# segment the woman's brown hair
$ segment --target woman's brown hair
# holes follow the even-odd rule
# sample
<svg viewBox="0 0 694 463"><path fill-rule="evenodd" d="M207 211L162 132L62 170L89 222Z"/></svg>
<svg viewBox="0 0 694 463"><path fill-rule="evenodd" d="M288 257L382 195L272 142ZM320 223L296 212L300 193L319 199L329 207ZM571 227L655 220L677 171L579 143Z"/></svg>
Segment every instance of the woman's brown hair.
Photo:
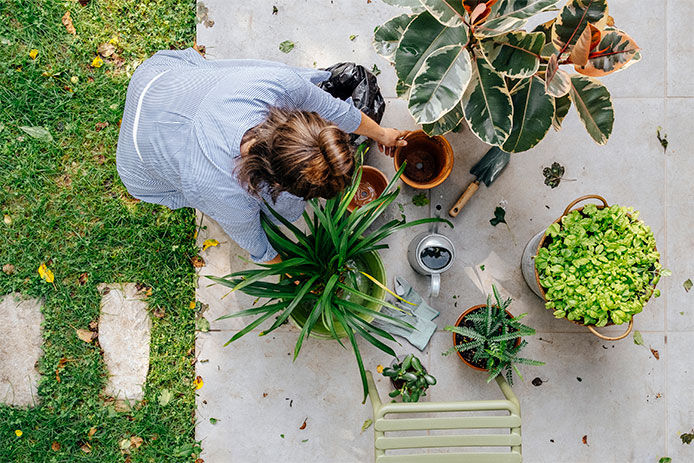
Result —
<svg viewBox="0 0 694 463"><path fill-rule="evenodd" d="M242 155L234 173L242 185L251 193L259 197L263 191L269 192L274 202L283 190L305 199L319 198L331 199L350 184L354 166L354 158L348 134L313 112L275 108L271 108L265 121L249 130L242 139L242 145L247 142L251 145L246 153Z"/></svg>

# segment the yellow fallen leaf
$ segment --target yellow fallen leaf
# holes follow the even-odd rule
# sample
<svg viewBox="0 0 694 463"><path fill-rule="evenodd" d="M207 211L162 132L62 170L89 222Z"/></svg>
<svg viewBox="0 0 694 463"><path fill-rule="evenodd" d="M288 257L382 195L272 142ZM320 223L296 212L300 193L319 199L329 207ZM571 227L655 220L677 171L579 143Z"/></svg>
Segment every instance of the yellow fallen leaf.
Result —
<svg viewBox="0 0 694 463"><path fill-rule="evenodd" d="M54 279L54 275L52 271L46 267L45 263L43 263L38 267L38 272L41 278L45 281L49 283L53 283Z"/></svg>
<svg viewBox="0 0 694 463"><path fill-rule="evenodd" d="M219 245L219 242L215 239L208 239L203 242L203 246L202 250L204 251L210 247L214 247Z"/></svg>
<svg viewBox="0 0 694 463"><path fill-rule="evenodd" d="M196 305L196 301L191 301L189 304L189 309L193 310L194 308L195 310Z"/></svg>
<svg viewBox="0 0 694 463"><path fill-rule="evenodd" d="M32 60L36 58L39 52L37 49L31 49L29 52L29 56Z"/></svg>
<svg viewBox="0 0 694 463"><path fill-rule="evenodd" d="M131 446L135 447L136 449L140 447L143 443L143 438L142 438L138 436L132 436L130 439Z"/></svg>
<svg viewBox="0 0 694 463"><path fill-rule="evenodd" d="M17 429L16 431L15 429L15 434L17 437L21 437L23 434L23 432L21 430Z"/></svg>
<svg viewBox="0 0 694 463"><path fill-rule="evenodd" d="M91 64L92 67L96 68L100 68L104 63L101 57L100 56L96 56L93 60Z"/></svg>
<svg viewBox="0 0 694 463"><path fill-rule="evenodd" d="M93 332L85 329L76 329L76 334L80 340L89 343L96 337L96 333Z"/></svg>
<svg viewBox="0 0 694 463"><path fill-rule="evenodd" d="M202 388L204 383L201 376L197 376L194 381L194 385L196 390L198 390Z"/></svg>
<svg viewBox="0 0 694 463"><path fill-rule="evenodd" d="M87 436L91 438L97 431L97 429L96 427L92 427L88 432Z"/></svg>
<svg viewBox="0 0 694 463"><path fill-rule="evenodd" d="M382 373L384 368L382 364L381 366L380 363L377 367L377 371L379 374Z"/></svg>

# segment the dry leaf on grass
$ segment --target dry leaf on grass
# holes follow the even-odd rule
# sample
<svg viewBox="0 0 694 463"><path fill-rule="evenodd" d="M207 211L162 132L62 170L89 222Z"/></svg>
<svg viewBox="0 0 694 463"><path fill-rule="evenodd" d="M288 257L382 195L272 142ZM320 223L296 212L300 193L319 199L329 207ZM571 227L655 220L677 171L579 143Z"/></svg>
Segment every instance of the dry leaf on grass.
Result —
<svg viewBox="0 0 694 463"><path fill-rule="evenodd" d="M80 286L82 286L87 283L88 279L89 279L88 274L89 273L83 272L78 278L78 282Z"/></svg>
<svg viewBox="0 0 694 463"><path fill-rule="evenodd" d="M51 446L51 448L52 450L57 452L58 451L61 449L61 446L59 442L55 441L54 441Z"/></svg>
<svg viewBox="0 0 694 463"><path fill-rule="evenodd" d="M73 24L70 13L68 10L63 16L62 18L62 22L66 29L68 33L74 35L76 34L76 30Z"/></svg>
<svg viewBox="0 0 694 463"><path fill-rule="evenodd" d="M92 427L88 432L88 437L90 438L97 432L97 428L96 427Z"/></svg>
<svg viewBox="0 0 694 463"><path fill-rule="evenodd" d="M97 49L97 53L103 57L108 57L114 54L115 52L115 46L109 42L105 42L100 45Z"/></svg>
<svg viewBox="0 0 694 463"><path fill-rule="evenodd" d="M99 122L95 124L95 129L97 132L100 131L109 126L109 123L107 122Z"/></svg>
<svg viewBox="0 0 694 463"><path fill-rule="evenodd" d="M153 314L155 317L160 319L164 317L165 315L165 309L162 307L158 307L154 309Z"/></svg>
<svg viewBox="0 0 694 463"><path fill-rule="evenodd" d="M192 265L196 268L201 268L205 265L205 261L199 256L195 256L191 258Z"/></svg>
<svg viewBox="0 0 694 463"><path fill-rule="evenodd" d="M4 265L3 265L2 269L5 274L10 275L14 273L15 271L15 266L11 264L6 264Z"/></svg>
<svg viewBox="0 0 694 463"><path fill-rule="evenodd" d="M3 220L4 223L9 226L10 225L13 223L12 219L10 215L4 215Z"/></svg>
<svg viewBox="0 0 694 463"><path fill-rule="evenodd" d="M90 453L91 451L91 446L89 443L85 443L79 448L85 453Z"/></svg>
<svg viewBox="0 0 694 463"><path fill-rule="evenodd" d="M59 374L61 369L66 365L69 360L70 359L68 359L64 357L59 360L58 366L56 368L56 380L59 384L61 381L61 379Z"/></svg>
<svg viewBox="0 0 694 463"><path fill-rule="evenodd" d="M142 438L138 436L132 436L130 439L130 444L137 449L138 448L144 443L143 438Z"/></svg>
<svg viewBox="0 0 694 463"><path fill-rule="evenodd" d="M85 342L90 343L97 337L97 333L84 329L76 329L76 333L79 339Z"/></svg>

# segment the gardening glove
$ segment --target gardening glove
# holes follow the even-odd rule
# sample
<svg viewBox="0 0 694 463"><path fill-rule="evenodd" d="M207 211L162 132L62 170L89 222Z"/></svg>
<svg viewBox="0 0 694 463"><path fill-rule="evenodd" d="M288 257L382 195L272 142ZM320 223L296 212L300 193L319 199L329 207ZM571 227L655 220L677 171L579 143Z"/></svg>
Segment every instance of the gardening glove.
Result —
<svg viewBox="0 0 694 463"><path fill-rule="evenodd" d="M411 305L398 300L396 303L399 307L406 308L412 311L417 317L431 321L437 317L440 312L428 305L423 299L412 287L409 282L402 277L396 276L394 280L395 283L394 288L396 294L414 305Z"/></svg>
<svg viewBox="0 0 694 463"><path fill-rule="evenodd" d="M381 308L381 313L403 321L412 325L414 329L392 324L378 319L371 321L373 325L386 331L393 335L405 338L408 342L421 351L426 347L429 341L436 330L437 326L433 321L386 307Z"/></svg>

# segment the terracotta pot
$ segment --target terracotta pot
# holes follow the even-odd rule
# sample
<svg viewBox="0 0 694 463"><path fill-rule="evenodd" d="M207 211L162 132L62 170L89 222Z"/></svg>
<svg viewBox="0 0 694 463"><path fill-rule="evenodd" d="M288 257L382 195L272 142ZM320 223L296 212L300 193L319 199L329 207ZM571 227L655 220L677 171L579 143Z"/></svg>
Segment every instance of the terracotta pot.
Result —
<svg viewBox="0 0 694 463"><path fill-rule="evenodd" d="M361 166L362 174L360 184L353 199L349 204L347 209L350 212L357 208L367 204L380 196L388 184L388 178L377 168L369 166Z"/></svg>
<svg viewBox="0 0 694 463"><path fill-rule="evenodd" d="M532 267L535 285L530 288L546 302L546 295L544 287L541 285L538 271L534 264L534 258L542 247L547 247L551 241L551 237L547 236L543 231L536 247L532 255ZM560 217L553 222L561 224L561 220L572 211L574 206L580 202L589 199L596 199L603 203L596 206L599 210L608 207L608 203L603 197L596 195L587 195L576 199L569 204ZM593 334L602 339L608 341L615 341L623 339L629 335L633 328L633 315L626 330L622 335L613 337L602 335L591 325L585 325L579 321L571 320L567 320L580 326L586 326ZM611 326L615 324L609 321L606 326ZM574 209L581 212L584 207ZM526 283L530 283L526 277ZM655 283L653 287L655 290Z"/></svg>
<svg viewBox="0 0 694 463"><path fill-rule="evenodd" d="M459 317L456 322L454 326L460 326L463 320L467 315L476 310L486 307L486 304L481 304L472 307L463 312ZM488 369L479 367L469 362L463 357L462 353L456 350L458 356L466 365L475 370L488 372ZM452 333L453 343L454 346L457 345L456 340L457 333ZM520 337L516 339L516 347L522 342ZM505 311L507 315L511 318L513 318L513 316L509 311Z"/></svg>
<svg viewBox="0 0 694 463"><path fill-rule="evenodd" d="M409 143L405 146L396 148L394 159L394 164L397 171L406 160L407 166L401 178L406 184L418 189L429 189L439 185L449 176L452 170L454 161L453 151L448 141L442 136L429 137L424 131L418 130L409 133L404 139Z"/></svg>

